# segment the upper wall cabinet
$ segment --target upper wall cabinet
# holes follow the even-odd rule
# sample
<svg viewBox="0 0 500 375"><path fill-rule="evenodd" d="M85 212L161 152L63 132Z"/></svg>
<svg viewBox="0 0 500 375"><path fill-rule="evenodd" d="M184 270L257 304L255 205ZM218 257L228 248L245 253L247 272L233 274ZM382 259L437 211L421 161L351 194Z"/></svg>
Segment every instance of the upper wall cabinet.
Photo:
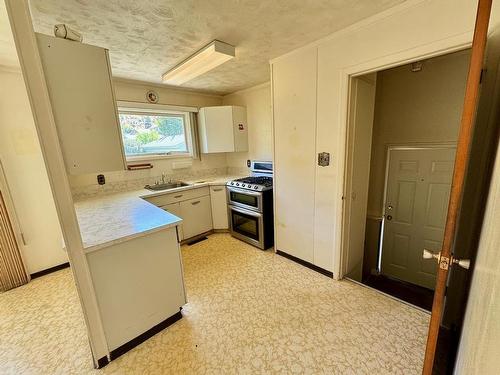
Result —
<svg viewBox="0 0 500 375"><path fill-rule="evenodd" d="M198 115L201 153L236 152L248 151L248 132L246 118L246 108L237 106L216 106L200 108Z"/></svg>
<svg viewBox="0 0 500 375"><path fill-rule="evenodd" d="M40 34L36 34L43 68L67 172L71 174L82 174L126 169L116 104L111 78L111 72L108 54L106 49Z"/></svg>

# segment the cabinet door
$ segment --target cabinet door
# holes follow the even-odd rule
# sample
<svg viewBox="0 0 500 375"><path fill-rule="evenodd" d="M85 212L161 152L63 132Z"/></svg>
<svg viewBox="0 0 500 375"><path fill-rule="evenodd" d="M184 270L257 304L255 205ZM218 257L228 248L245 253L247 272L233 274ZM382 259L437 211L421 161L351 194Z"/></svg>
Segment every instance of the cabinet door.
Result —
<svg viewBox="0 0 500 375"><path fill-rule="evenodd" d="M216 229L228 229L228 220L227 205L226 188L223 184L223 186L210 186L210 193L212 210L213 228Z"/></svg>
<svg viewBox="0 0 500 375"><path fill-rule="evenodd" d="M113 89L111 79L111 73L107 50L102 48L40 34L37 34L37 41L58 134L67 171L71 174L82 174L120 170L125 169L122 141Z"/></svg>
<svg viewBox="0 0 500 375"><path fill-rule="evenodd" d="M179 202L176 203L174 203L163 206L161 208L170 213L181 218L182 220L182 216L180 204ZM183 233L183 228L182 224L178 226L178 233L179 239L181 242L184 238Z"/></svg>
<svg viewBox="0 0 500 375"><path fill-rule="evenodd" d="M203 197L196 198L181 202L180 201L181 214L180 216L183 220L183 234L184 240L211 230L213 228L212 224L212 220L210 196L205 196Z"/></svg>
<svg viewBox="0 0 500 375"><path fill-rule="evenodd" d="M215 107L208 107L200 109L199 119L200 141L201 151L204 153L234 152L234 142L233 127L232 110L232 106L217 106Z"/></svg>

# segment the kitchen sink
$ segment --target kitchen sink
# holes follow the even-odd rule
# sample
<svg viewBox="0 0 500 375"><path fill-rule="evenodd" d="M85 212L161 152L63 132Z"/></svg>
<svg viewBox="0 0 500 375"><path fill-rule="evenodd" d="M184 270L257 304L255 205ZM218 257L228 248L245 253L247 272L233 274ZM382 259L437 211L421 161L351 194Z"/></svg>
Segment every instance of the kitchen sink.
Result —
<svg viewBox="0 0 500 375"><path fill-rule="evenodd" d="M151 185L147 185L146 184L145 189L152 191L159 191L172 189L187 186L191 185L180 181L175 182L174 180L174 182L162 183Z"/></svg>

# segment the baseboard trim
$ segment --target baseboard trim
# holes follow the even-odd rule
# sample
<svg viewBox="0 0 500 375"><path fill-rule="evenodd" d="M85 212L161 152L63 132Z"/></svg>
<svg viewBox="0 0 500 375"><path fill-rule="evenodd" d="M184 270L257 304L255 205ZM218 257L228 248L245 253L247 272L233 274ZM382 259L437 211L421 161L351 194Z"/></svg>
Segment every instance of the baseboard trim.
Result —
<svg viewBox="0 0 500 375"><path fill-rule="evenodd" d="M333 278L333 272L324 269L311 263L291 255L280 250L276 250L277 254L289 259L308 268L324 275L328 277Z"/></svg>
<svg viewBox="0 0 500 375"><path fill-rule="evenodd" d="M126 343L115 349L110 352L110 359L111 361L115 359L129 351L153 336L174 323L183 317L180 311L170 317L161 322L147 331Z"/></svg>
<svg viewBox="0 0 500 375"><path fill-rule="evenodd" d="M70 266L69 262L67 262L62 264L61 264L44 270L36 272L30 275L31 279L33 279L52 273L69 267Z"/></svg>
<svg viewBox="0 0 500 375"><path fill-rule="evenodd" d="M97 369L100 369L104 367L109 364L109 361L107 357L106 356L97 360Z"/></svg>

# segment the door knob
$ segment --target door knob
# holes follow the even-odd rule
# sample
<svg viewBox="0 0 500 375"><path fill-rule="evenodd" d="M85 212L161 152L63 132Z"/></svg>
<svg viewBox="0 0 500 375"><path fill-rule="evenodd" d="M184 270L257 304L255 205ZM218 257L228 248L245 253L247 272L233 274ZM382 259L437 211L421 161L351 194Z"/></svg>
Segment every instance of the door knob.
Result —
<svg viewBox="0 0 500 375"><path fill-rule="evenodd" d="M440 256L440 252L435 253L429 250L425 249L423 251L423 255L422 255L424 259L431 259L435 258L435 259L439 260Z"/></svg>
<svg viewBox="0 0 500 375"><path fill-rule="evenodd" d="M452 256L451 259L451 265L455 264L462 268L467 269L471 268L470 267L470 260L468 259L462 259L456 258ZM436 259L439 264L440 262L441 256L441 252L439 252L435 253L429 250L425 249L424 249L422 255L423 259Z"/></svg>
<svg viewBox="0 0 500 375"><path fill-rule="evenodd" d="M468 270L470 267L470 259L460 259L452 257L452 263L457 265L460 267Z"/></svg>

